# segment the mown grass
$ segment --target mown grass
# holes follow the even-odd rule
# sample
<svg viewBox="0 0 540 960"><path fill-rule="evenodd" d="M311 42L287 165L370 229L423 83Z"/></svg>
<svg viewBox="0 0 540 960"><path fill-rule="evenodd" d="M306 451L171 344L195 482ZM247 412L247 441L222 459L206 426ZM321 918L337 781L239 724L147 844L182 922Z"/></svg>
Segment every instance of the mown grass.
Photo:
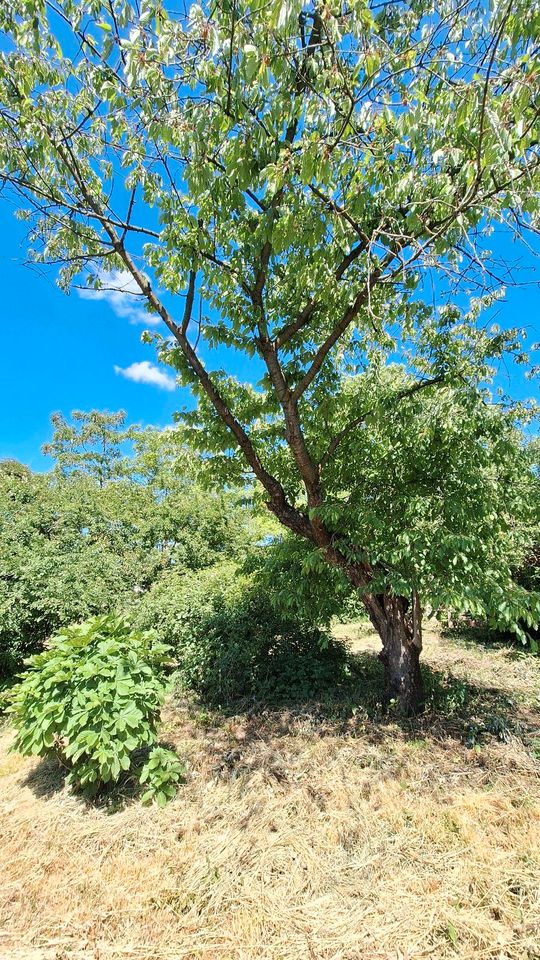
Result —
<svg viewBox="0 0 540 960"><path fill-rule="evenodd" d="M68 792L56 766L7 754L10 732L4 732L0 754L0 957L4 960L152 960L350 960L478 957L493 960L538 960L540 953L540 661L502 646L486 648L428 630L424 660L428 705L422 718L406 722L383 713L379 703L380 665L375 657L379 642L365 625L336 627L336 633L348 639L356 657L348 684L326 694L322 702L269 704L255 701L220 711L173 697L164 716L162 735L187 760L188 776L176 800L163 811L141 808L129 784L98 806L90 806Z"/></svg>

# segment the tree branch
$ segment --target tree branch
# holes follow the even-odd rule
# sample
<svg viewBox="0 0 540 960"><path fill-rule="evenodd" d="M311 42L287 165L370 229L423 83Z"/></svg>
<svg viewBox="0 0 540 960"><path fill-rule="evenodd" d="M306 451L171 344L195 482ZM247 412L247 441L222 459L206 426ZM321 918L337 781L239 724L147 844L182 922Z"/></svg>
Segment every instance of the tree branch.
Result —
<svg viewBox="0 0 540 960"><path fill-rule="evenodd" d="M355 298L346 311L342 318L316 352L314 360L293 392L294 399L298 400L308 388L320 370L328 354L355 318L363 306L368 303L372 289L381 276L385 268L397 254L397 249L388 252L379 266L371 272L367 282L357 294Z"/></svg>
<svg viewBox="0 0 540 960"><path fill-rule="evenodd" d="M188 328L191 318L195 292L196 271L192 269L189 275L188 289L186 299L184 314L181 326L181 332L184 337L187 333Z"/></svg>
<svg viewBox="0 0 540 960"><path fill-rule="evenodd" d="M364 412L351 421L340 431L335 435L319 462L321 472L329 462L341 443L354 429L365 421L368 412ZM446 378L442 374L431 379L418 381L410 387L397 392L391 399L399 401L407 398L424 389L444 382Z"/></svg>

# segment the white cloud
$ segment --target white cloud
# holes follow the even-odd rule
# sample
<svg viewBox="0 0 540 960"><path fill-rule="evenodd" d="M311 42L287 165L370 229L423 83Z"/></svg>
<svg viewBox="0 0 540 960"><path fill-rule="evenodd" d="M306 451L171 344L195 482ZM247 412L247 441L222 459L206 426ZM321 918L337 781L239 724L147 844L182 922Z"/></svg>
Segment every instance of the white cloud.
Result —
<svg viewBox="0 0 540 960"><path fill-rule="evenodd" d="M102 285L100 289L79 288L77 292L82 299L105 301L119 318L126 319L131 323L140 323L148 325L155 325L160 323L159 318L147 313L142 303L143 298L134 279L128 271L115 269L109 272L101 268L96 268L95 273Z"/></svg>
<svg viewBox="0 0 540 960"><path fill-rule="evenodd" d="M115 373L137 383L149 384L168 391L173 391L175 388L175 379L150 362L146 360L145 361L135 362L125 368L115 365L114 368Z"/></svg>

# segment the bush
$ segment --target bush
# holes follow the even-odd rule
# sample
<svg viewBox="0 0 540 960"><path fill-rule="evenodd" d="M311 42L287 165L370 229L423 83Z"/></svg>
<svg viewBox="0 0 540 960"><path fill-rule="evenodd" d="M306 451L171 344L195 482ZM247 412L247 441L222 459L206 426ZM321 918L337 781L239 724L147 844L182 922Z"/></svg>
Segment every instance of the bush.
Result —
<svg viewBox="0 0 540 960"><path fill-rule="evenodd" d="M138 543L136 526L129 519L142 513L140 498L125 507L129 492L126 487L100 490L84 478L55 483L48 476L7 477L0 474L0 676L8 676L20 669L24 659L42 649L48 638L71 623L113 611L130 596L150 565L144 546Z"/></svg>
<svg viewBox="0 0 540 960"><path fill-rule="evenodd" d="M132 768L134 751L155 744L160 711L166 688L165 670L168 650L152 633L133 631L124 619L110 615L93 618L82 624L69 627L51 640L49 649L28 659L28 671L12 693L10 710L17 733L14 748L25 755L56 756L71 769L67 780L90 794L95 793L105 784L113 783ZM156 799L161 805L172 795L171 789L181 776L178 761L159 748L154 748L142 772L143 782L148 782L150 794L144 799Z"/></svg>
<svg viewBox="0 0 540 960"><path fill-rule="evenodd" d="M540 544L536 544L517 572L515 578L518 583L532 593L540 595ZM532 624L522 623L521 625L528 639L531 650L535 653L540 653L540 623Z"/></svg>
<svg viewBox="0 0 540 960"><path fill-rule="evenodd" d="M107 482L102 488L89 476L32 475L29 471L5 470L0 463L0 677L8 677L20 669L24 658L41 650L47 639L69 624L121 609L131 601L135 590L148 589L168 566L198 569L236 553L244 553L250 536L250 512L240 509L233 494L218 496L205 492L193 477L171 475L164 490L142 482L140 476Z"/></svg>
<svg viewBox="0 0 540 960"><path fill-rule="evenodd" d="M367 619L367 614L358 590L347 580L339 569L321 562L320 552L313 545L287 533L266 546L250 557L248 561L264 588L270 590L277 606L286 609L289 614L311 622L329 625L332 621L351 622Z"/></svg>
<svg viewBox="0 0 540 960"><path fill-rule="evenodd" d="M182 686L195 691L209 702L219 704L243 698L264 698L293 699L317 696L346 678L348 671L347 651L323 630L297 615L279 608L276 593L260 582L256 574L244 574L232 564L222 564L198 573L168 573L140 600L134 615L138 627L155 629L163 640L174 649L178 657L179 679Z"/></svg>

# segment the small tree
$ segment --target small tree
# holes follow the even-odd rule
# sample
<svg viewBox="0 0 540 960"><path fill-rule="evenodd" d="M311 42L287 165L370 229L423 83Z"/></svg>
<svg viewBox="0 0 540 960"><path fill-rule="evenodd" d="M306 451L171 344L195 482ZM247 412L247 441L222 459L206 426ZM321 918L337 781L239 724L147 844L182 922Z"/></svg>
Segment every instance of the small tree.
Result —
<svg viewBox="0 0 540 960"><path fill-rule="evenodd" d="M102 485L103 474L95 475L91 461L88 473L83 460L72 473L35 474L11 460L5 470L0 462L0 677L17 669L25 656L39 649L56 630L90 616L128 607L140 592L146 590L169 569L198 570L224 559L241 556L256 538L252 515L239 507L235 493L216 493L204 490L196 478L195 456L185 454L178 468L178 447L158 431L148 431L135 435L137 454L124 459L123 475Z"/></svg>
<svg viewBox="0 0 540 960"><path fill-rule="evenodd" d="M93 410L89 412L74 410L71 415L72 424L60 412L51 415L53 434L52 440L43 446L43 453L53 458L57 469L65 476L73 473L86 474L96 479L101 487L109 480L122 476L125 472L125 451L123 445L134 439L136 427L125 427L126 412L122 410L115 412Z"/></svg>
<svg viewBox="0 0 540 960"><path fill-rule="evenodd" d="M382 641L388 694L413 711L420 701L421 603L440 597L441 569L481 568L483 581L494 571L499 585L512 583L502 549L509 526L507 492L519 475L513 507L523 506L527 474L508 417L499 417L481 388L490 376L490 363L514 341L477 325L478 310L497 296L505 270L487 250L487 235L501 221L516 232L538 220L539 13L536 1L432 0L325 2L237 0L192 6L188 14L171 13L162 1L3 0L0 23L5 35L0 71L0 170L5 184L20 196L37 258L62 265L61 282L67 287L76 279L97 287L129 279L170 336L158 338L161 356L173 363L200 402L186 420L198 445L212 454L216 480L255 477L278 521L312 545L310 564L332 564L357 587ZM257 387L205 366L198 347L204 342L240 350L253 360ZM452 512L445 508L444 468L436 457L440 437L448 454L466 424L463 458L452 461ZM454 281L479 297L439 312L422 303L425 283L432 299L432 279L443 306ZM435 548L425 554L408 531L411 522L432 530ZM406 485L418 484L401 532L397 504L404 505ZM419 423L426 434L410 470L406 464ZM468 602L472 590L451 574L452 591ZM476 502L483 504L485 522L476 531ZM397 352L403 370L385 370ZM393 508L388 526L382 503ZM504 450L513 449L507 473Z"/></svg>

